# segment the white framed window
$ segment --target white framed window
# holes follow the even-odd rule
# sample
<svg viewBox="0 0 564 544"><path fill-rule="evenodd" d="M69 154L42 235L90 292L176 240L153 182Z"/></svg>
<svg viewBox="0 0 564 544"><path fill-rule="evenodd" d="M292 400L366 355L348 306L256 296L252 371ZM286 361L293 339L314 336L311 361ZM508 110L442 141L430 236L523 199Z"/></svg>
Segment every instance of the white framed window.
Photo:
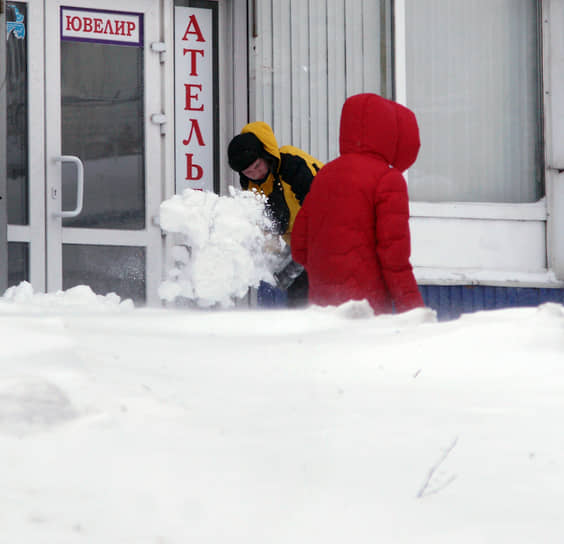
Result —
<svg viewBox="0 0 564 544"><path fill-rule="evenodd" d="M460 0L394 0L396 99L414 110L420 124L422 147L418 160L407 175L411 202L412 260L418 281L422 283L464 283L543 286L561 284L551 269L547 230L550 195L545 196L545 176L543 95L542 38L541 9L536 0L479 0L471 3Z"/></svg>
<svg viewBox="0 0 564 544"><path fill-rule="evenodd" d="M405 0L405 101L417 115L423 144L417 161L410 171L410 198L415 201L441 202L446 201L519 203L537 201L544 196L543 173L542 107L540 85L540 62L539 9L536 0L480 0L469 2L459 0Z"/></svg>

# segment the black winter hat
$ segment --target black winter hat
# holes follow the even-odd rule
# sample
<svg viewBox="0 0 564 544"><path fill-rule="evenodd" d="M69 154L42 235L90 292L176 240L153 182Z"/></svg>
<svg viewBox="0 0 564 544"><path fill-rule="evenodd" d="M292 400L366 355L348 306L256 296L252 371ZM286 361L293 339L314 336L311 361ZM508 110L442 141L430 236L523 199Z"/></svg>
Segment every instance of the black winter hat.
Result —
<svg viewBox="0 0 564 544"><path fill-rule="evenodd" d="M249 132L235 136L228 145L228 159L230 167L235 171L240 172L244 170L259 158L264 155L264 147L262 143L255 134Z"/></svg>

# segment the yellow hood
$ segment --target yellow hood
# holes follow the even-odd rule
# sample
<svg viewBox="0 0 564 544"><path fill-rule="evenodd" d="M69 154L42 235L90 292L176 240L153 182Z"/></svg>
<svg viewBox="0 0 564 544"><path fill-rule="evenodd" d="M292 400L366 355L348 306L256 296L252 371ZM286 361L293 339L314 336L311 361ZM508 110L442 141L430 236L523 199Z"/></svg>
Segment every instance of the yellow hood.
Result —
<svg viewBox="0 0 564 544"><path fill-rule="evenodd" d="M280 153L276 139L272 129L267 123L260 121L250 123L243 127L240 133L253 133L262 143L266 152L272 156L277 160L277 170L280 165Z"/></svg>

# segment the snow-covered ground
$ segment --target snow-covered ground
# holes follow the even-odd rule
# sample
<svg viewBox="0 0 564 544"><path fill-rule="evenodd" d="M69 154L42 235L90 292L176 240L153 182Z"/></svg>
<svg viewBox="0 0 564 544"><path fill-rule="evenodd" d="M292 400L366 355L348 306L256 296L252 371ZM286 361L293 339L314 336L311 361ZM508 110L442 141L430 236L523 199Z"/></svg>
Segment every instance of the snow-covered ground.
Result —
<svg viewBox="0 0 564 544"><path fill-rule="evenodd" d="M95 296L86 286L51 295L34 294L25 283L0 297L0 483L0 541L11 544L120 543L142 544L413 543L561 543L564 539L564 306L555 304L466 315L452 322L437 323L433 311L423 308L401 315L375 317L362 301L335 308L292 310L219 310L137 308L112 296Z"/></svg>

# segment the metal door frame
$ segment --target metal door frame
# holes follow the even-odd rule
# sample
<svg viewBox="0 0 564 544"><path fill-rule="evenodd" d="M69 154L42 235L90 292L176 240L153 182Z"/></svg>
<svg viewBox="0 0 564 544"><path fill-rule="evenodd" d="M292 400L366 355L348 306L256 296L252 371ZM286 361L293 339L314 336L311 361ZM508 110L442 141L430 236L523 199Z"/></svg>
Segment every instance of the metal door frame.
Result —
<svg viewBox="0 0 564 544"><path fill-rule="evenodd" d="M145 210L146 224L143 230L90 229L63 227L61 217L57 215L61 205L61 163L57 160L61 155L61 105L60 26L60 6L140 12L144 13L144 82L157 81L161 77L159 57L150 50L151 43L160 41L159 0L140 0L133 4L125 0L98 0L94 3L90 0L51 0L45 10L45 141L45 177L43 189L45 209L44 221L45 227L45 291L59 291L62 286L62 244L141 246L146 248L146 304L158 303L157 291L161 276L162 241L157 219L161 197L161 132L159 126L151 122L151 115L161 111L161 94L159 84L146 85L144 90L145 134Z"/></svg>
<svg viewBox="0 0 564 544"><path fill-rule="evenodd" d="M6 159L6 115L0 115L0 295L4 292L7 286L7 208L6 204L7 196ZM6 92L7 88L6 79L6 64L3 60L0 64L0 112L6 112ZM0 28L6 29L5 1L0 0ZM6 39L0 39L0 59L6 59Z"/></svg>
<svg viewBox="0 0 564 544"><path fill-rule="evenodd" d="M7 236L8 242L19 242L28 244L29 250L29 280L35 291L44 292L46 287L45 274L45 218L44 195L45 177L44 166L44 89L44 12L42 0L26 0L27 10L26 32L28 59L28 88L27 92L28 104L28 154L30 158L28 166L29 184L29 223L25 225L7 225Z"/></svg>

